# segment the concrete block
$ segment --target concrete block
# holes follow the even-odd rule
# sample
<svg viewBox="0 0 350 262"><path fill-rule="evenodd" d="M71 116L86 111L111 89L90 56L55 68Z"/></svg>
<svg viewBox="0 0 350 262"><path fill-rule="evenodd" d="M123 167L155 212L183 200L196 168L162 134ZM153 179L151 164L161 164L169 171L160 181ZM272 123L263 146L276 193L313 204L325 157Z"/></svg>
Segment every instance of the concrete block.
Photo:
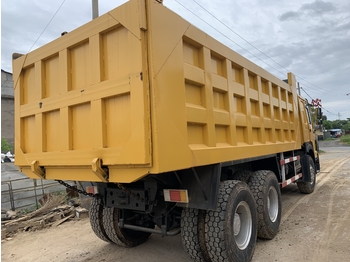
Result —
<svg viewBox="0 0 350 262"><path fill-rule="evenodd" d="M80 207L78 207L74 210L76 211L76 217L79 219L87 218L89 217L88 212L88 210L84 208Z"/></svg>

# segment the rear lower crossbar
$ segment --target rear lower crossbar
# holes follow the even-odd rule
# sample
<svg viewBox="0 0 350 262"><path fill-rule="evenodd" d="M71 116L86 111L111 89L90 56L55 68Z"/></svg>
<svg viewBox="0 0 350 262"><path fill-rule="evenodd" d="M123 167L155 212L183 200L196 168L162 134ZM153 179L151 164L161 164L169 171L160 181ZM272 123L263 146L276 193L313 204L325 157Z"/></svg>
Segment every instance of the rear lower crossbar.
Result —
<svg viewBox="0 0 350 262"><path fill-rule="evenodd" d="M129 229L136 231L146 232L151 233L160 234L164 236L173 236L178 235L181 231L181 229L179 228L171 231L167 231L159 229L155 229L143 227L133 225L125 224L124 223L122 219L120 219L119 224L118 224L120 228L124 228Z"/></svg>

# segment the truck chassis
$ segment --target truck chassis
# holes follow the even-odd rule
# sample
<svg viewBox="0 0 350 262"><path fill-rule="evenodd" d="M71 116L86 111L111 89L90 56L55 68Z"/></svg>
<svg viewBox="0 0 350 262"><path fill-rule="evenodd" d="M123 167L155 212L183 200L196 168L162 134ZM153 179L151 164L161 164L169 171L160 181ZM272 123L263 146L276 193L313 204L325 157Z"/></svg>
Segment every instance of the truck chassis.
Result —
<svg viewBox="0 0 350 262"><path fill-rule="evenodd" d="M102 240L126 247L134 247L146 241L152 233L167 236L173 236L181 233L184 247L192 259L204 261L215 261L233 254L229 259L233 261L249 261L253 254L256 238L273 239L277 233L281 218L281 196L280 189L292 183L296 183L300 192L308 194L313 192L316 182L316 174L320 168L319 159L314 156L312 145L306 143L300 151L283 152L279 154L192 168L170 172L159 175L149 175L138 181L130 184L110 183L94 183L87 187L95 192L90 213L90 220L93 231ZM179 190L188 194L189 201L181 203L181 199L176 200ZM165 190L169 190L174 194L175 200L165 201ZM218 250L215 243L224 243Z"/></svg>

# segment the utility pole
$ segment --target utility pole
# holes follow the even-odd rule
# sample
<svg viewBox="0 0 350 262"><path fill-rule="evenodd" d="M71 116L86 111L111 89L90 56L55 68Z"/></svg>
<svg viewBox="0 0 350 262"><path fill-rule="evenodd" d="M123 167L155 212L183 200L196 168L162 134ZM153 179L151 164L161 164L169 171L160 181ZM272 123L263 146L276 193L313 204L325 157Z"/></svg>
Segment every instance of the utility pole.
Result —
<svg viewBox="0 0 350 262"><path fill-rule="evenodd" d="M338 120L340 120L340 116L341 116L339 111L338 114Z"/></svg>
<svg viewBox="0 0 350 262"><path fill-rule="evenodd" d="M98 17L99 15L98 4L98 0L92 0L92 19L94 19Z"/></svg>
<svg viewBox="0 0 350 262"><path fill-rule="evenodd" d="M297 86L299 86L297 88L299 96L300 94L301 96L300 86L299 82L297 82Z"/></svg>

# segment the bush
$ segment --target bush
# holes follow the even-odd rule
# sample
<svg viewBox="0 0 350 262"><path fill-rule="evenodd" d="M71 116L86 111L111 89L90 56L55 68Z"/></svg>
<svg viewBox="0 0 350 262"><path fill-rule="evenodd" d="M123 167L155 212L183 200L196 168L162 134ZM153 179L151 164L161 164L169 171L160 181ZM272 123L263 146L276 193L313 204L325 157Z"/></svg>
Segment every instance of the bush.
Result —
<svg viewBox="0 0 350 262"><path fill-rule="evenodd" d="M11 144L6 140L8 139L2 138L1 139L1 153L6 153L10 151L11 152L13 152L13 148Z"/></svg>
<svg viewBox="0 0 350 262"><path fill-rule="evenodd" d="M342 137L341 135L340 142L345 144L350 145L350 135L343 135Z"/></svg>

